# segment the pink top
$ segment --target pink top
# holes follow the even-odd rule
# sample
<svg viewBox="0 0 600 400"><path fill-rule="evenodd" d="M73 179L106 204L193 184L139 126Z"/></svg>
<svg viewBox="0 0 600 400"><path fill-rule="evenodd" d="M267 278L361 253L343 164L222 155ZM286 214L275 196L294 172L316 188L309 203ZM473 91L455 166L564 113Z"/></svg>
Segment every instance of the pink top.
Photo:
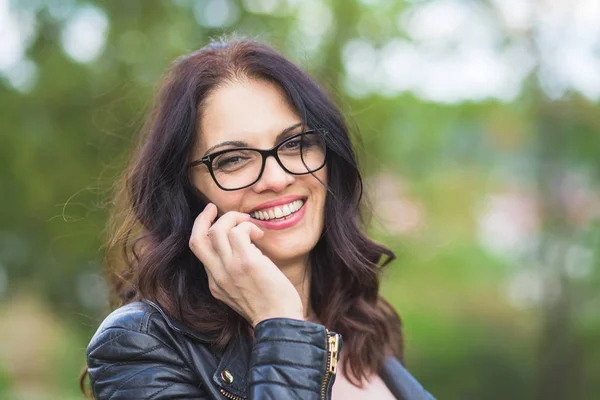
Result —
<svg viewBox="0 0 600 400"><path fill-rule="evenodd" d="M343 369L343 364L341 363L345 349L342 349L339 362L335 381L334 382L332 390L332 400L376 399L381 400L394 400L395 398L378 374L372 374L367 381L363 380L363 387L361 388L353 385L347 378Z"/></svg>
<svg viewBox="0 0 600 400"><path fill-rule="evenodd" d="M352 384L347 378L343 365L343 361L346 348L342 347L337 366L336 376L332 390L332 400L360 400L367 399L390 400L395 400L395 398L378 374L373 374L367 379L362 381L363 387L360 388ZM309 321L321 324L314 314L305 319Z"/></svg>

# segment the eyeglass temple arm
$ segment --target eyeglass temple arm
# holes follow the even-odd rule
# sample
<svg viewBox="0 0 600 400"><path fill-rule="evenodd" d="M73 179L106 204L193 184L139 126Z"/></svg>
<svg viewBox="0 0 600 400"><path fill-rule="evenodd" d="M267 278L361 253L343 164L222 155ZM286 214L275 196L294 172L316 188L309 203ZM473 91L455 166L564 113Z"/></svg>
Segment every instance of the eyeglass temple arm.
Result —
<svg viewBox="0 0 600 400"><path fill-rule="evenodd" d="M202 164L206 164L210 163L211 159L210 160L210 155L209 155L197 160L192 162L187 166L189 167L193 167Z"/></svg>

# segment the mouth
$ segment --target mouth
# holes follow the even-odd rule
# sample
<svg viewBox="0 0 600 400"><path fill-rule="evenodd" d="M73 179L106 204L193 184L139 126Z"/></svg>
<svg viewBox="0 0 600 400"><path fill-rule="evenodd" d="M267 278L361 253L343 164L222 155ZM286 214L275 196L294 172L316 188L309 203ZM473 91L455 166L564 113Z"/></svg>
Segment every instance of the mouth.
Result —
<svg viewBox="0 0 600 400"><path fill-rule="evenodd" d="M253 211L250 215L252 218L257 219L263 221L276 221L283 220L287 219L300 210L305 203L306 199L298 199L286 204Z"/></svg>
<svg viewBox="0 0 600 400"><path fill-rule="evenodd" d="M288 228L298 224L303 218L307 207L306 198L302 199L297 199L286 204L271 207L253 211L250 215L257 225L261 227L276 230Z"/></svg>

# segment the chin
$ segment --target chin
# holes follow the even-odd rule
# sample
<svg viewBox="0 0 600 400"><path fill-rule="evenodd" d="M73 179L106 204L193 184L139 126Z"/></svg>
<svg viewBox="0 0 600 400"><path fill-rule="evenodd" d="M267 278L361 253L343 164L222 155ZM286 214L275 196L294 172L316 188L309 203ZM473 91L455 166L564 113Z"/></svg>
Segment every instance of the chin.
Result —
<svg viewBox="0 0 600 400"><path fill-rule="evenodd" d="M307 241L306 235L302 241L295 241L291 239L279 240L264 236L261 241L264 243L257 244L263 253L276 264L290 262L298 259L307 257L316 244L316 241Z"/></svg>

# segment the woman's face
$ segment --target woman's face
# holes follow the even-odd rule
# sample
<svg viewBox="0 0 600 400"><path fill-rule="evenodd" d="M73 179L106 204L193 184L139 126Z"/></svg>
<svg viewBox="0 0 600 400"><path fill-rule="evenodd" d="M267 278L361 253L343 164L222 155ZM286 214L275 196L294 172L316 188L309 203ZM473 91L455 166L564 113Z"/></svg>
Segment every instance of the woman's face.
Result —
<svg viewBox="0 0 600 400"><path fill-rule="evenodd" d="M293 262L305 257L317 243L323 229L325 200L327 179L326 166L312 174L294 175L283 170L274 157L268 157L261 178L250 187L233 191L225 191L217 186L205 165L198 165L192 169L192 182L206 198L217 206L220 215L230 211L250 213L254 223L266 233L254 243L262 252L277 264ZM301 120L276 85L260 80L248 79L228 83L216 89L205 101L200 120L197 144L192 151L192 161L221 150L234 149L236 145L228 144L212 148L226 141L245 142L246 147L268 150L286 138L302 131ZM280 212L284 214L291 213L285 220L276 219ZM259 216L252 213L260 209ZM287 129L292 127L290 131L280 135Z"/></svg>

